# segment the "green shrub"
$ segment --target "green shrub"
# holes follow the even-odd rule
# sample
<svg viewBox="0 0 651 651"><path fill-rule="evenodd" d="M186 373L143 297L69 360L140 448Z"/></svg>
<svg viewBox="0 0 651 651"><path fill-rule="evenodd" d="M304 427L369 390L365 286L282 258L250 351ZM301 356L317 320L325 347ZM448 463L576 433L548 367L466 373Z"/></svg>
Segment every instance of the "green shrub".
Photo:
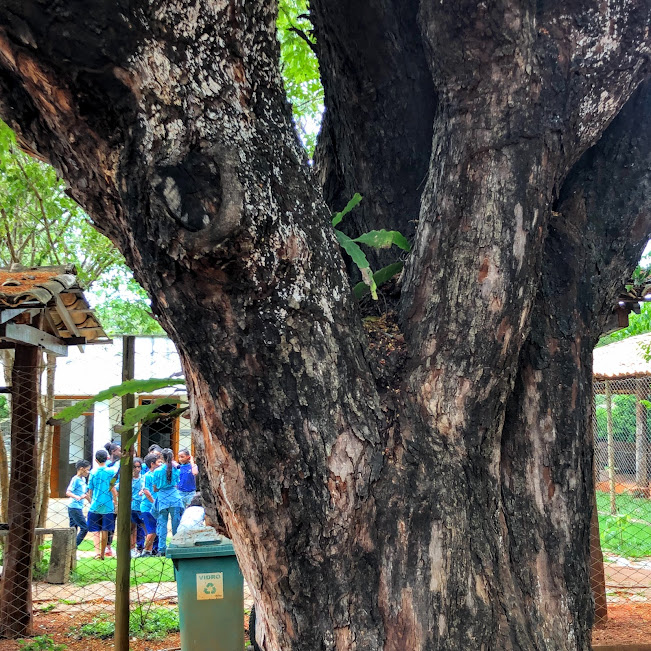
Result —
<svg viewBox="0 0 651 651"><path fill-rule="evenodd" d="M64 651L67 647L63 644L56 644L51 636L47 635L42 635L29 639L19 640L18 644L21 651Z"/></svg>
<svg viewBox="0 0 651 651"><path fill-rule="evenodd" d="M163 607L153 608L150 604L139 606L130 613L129 632L131 636L143 638L149 640L160 639L171 633L179 631L179 618L178 609L172 609ZM82 626L71 630L71 635L78 638L86 638L91 637L103 639L113 637L115 630L114 617L102 614Z"/></svg>

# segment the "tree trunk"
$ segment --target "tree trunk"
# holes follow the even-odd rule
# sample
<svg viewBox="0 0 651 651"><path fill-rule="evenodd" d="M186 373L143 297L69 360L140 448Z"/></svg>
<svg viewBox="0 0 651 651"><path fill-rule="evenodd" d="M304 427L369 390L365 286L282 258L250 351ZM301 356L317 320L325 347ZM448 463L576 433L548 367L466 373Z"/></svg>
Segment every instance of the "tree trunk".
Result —
<svg viewBox="0 0 651 651"><path fill-rule="evenodd" d="M362 13L342 0L313 0L322 45L328 116L324 163L338 165L342 187L326 172L334 197L362 189L384 220L393 202L419 217L397 317L366 340L333 237L329 214L296 143L279 79L273 8L266 2L202 3L191 9L169 2L125 8L116 20L113 3L99 3L92 11L15 1L0 16L0 103L25 145L48 157L68 178L74 196L119 246L152 298L152 307L179 348L192 398L192 419L209 509L220 511L257 604L257 635L264 650L484 649L565 651L589 649L592 606L588 573L592 446L587 420L591 394L591 352L619 284L634 265L650 226L648 204L630 210L628 177L644 188L649 167L610 168L598 187L614 117L645 76L649 4L573 3L561 9L552 3L419 3L368 2L368 42L353 48L347 34L360 34ZM413 86L419 109L403 110L388 85ZM337 78L354 87L355 74L362 82L349 111L336 87ZM381 109L368 117L367 135L360 133L356 112L374 108L373 92ZM598 214L591 203L605 187L613 194ZM412 184L424 157L430 156L424 185ZM396 140L403 113L408 124Z"/></svg>
<svg viewBox="0 0 651 651"><path fill-rule="evenodd" d="M2 580L0 586L0 637L15 639L32 634L32 602L31 598L32 554L36 521L35 504L37 478L36 455L38 428L38 396L37 385L40 351L37 347L17 345L12 375L12 392L11 457L12 463L8 513L9 530L4 555Z"/></svg>
<svg viewBox="0 0 651 651"><path fill-rule="evenodd" d="M9 472L9 459L3 438L0 436L0 520L6 523L8 515ZM8 387L11 385L11 377L13 365L13 351L8 350L4 350L0 352L0 359L2 364L3 372L4 385ZM0 540L0 548L4 545L5 540Z"/></svg>
<svg viewBox="0 0 651 651"><path fill-rule="evenodd" d="M9 492L9 460L3 436L0 436L0 521L7 523L8 494ZM0 547L3 543L0 540Z"/></svg>
<svg viewBox="0 0 651 651"><path fill-rule="evenodd" d="M46 394L41 400L44 409L41 423L43 443L38 462L38 467L40 468L37 498L37 527L46 527L49 503L54 431L54 426L46 424L54 414L56 356L49 353L46 356Z"/></svg>

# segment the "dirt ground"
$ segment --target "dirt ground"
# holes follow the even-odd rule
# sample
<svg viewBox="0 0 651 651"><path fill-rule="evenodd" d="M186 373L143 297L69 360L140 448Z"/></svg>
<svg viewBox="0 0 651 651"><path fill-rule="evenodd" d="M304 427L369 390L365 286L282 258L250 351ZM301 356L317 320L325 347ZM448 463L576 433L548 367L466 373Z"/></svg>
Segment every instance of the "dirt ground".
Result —
<svg viewBox="0 0 651 651"><path fill-rule="evenodd" d="M101 610L94 613L40 613L35 615L35 635L50 634L56 644L65 644L68 651L114 651L113 638L104 640L91 638L76 639L70 635L70 629L86 623L99 614ZM130 651L178 651L180 647L180 633L174 633L160 640L143 640L136 638L132 638L130 644ZM17 641L0 640L0 651L19 651L20 647ZM245 614L244 622L245 632L245 642L248 643L248 615Z"/></svg>
<svg viewBox="0 0 651 651"><path fill-rule="evenodd" d="M35 615L35 635L50 634L56 644L65 644L68 651L112 651L114 647L112 638L104 640L91 638L76 639L70 635L71 626L77 627L93 619L98 613L48 613ZM180 649L180 635L176 633L168 636L164 639L151 641L132 638L130 645L130 651L158 651ZM21 648L16 641L2 640L0 644L0 651L17 651Z"/></svg>
<svg viewBox="0 0 651 651"><path fill-rule="evenodd" d="M593 631L593 645L640 644L651 643L651 603L647 602L627 602L609 605L609 621ZM113 651L113 639L102 640L87 638L79 640L70 636L71 627L76 627L92 619L98 613L56 613L52 612L35 614L36 635L50 634L56 643L65 644L68 651ZM177 651L180 647L180 637L178 633L167 636L164 640L149 641L132 638L129 651ZM20 647L17 641L0 641L0 651L19 651ZM248 617L245 617L245 632L248 627Z"/></svg>
<svg viewBox="0 0 651 651"><path fill-rule="evenodd" d="M651 602L627 602L615 604L609 604L608 609L609 618L607 622L594 630L592 640L593 645L640 644L651 644Z"/></svg>

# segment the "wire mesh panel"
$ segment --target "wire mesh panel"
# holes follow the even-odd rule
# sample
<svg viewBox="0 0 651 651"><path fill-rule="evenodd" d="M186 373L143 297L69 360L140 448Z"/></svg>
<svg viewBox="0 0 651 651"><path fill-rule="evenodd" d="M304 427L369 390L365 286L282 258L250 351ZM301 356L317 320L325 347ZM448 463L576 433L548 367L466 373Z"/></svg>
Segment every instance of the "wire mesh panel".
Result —
<svg viewBox="0 0 651 651"><path fill-rule="evenodd" d="M120 432L121 411L119 398L96 403L68 422L52 420L52 415L87 398L111 384L118 384L121 365L120 342L112 346L95 347L89 365L81 354L57 359L56 370L48 369L48 360L39 352L32 367L15 369L13 353L2 351L7 393L0 395L0 551L3 567L3 579L0 591L0 637L19 638L36 635L108 638L113 634L117 556L114 526L120 471ZM191 448L188 419L178 412L171 418L161 412L161 420L139 435L133 471L132 532L130 539L131 628L134 636L150 638L165 637L178 631L177 595L172 561L158 554L161 537L155 535L156 519L147 526L139 514L143 498L143 473L147 471L143 460L157 436L172 450L176 463L183 448ZM167 339L161 345L147 339L138 351L141 363L140 378L181 375L178 354ZM145 404L166 393L181 401L186 397L167 389L136 397L136 404ZM52 376L62 368L61 378L74 377L76 384L56 385ZM165 529L170 540L174 521L170 518ZM83 393L84 384L95 390ZM17 575L17 579L7 582L7 576ZM88 648L98 648L89 639Z"/></svg>
<svg viewBox="0 0 651 651"><path fill-rule="evenodd" d="M593 422L595 442L595 479L599 542L604 564L599 568L599 558L593 554L593 576L602 576L606 601L610 604L626 601L639 601L651 603L651 501L650 497L651 467L649 463L651 452L651 403L651 387L648 378L629 378L595 382ZM597 601L601 595L594 594ZM606 615L598 612L602 619Z"/></svg>

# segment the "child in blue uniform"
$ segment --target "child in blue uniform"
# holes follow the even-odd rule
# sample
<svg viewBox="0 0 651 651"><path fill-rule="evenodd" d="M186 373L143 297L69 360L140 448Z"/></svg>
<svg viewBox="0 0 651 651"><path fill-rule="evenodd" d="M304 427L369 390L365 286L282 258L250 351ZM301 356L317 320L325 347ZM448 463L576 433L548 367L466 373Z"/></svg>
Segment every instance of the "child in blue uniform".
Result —
<svg viewBox="0 0 651 651"><path fill-rule="evenodd" d="M179 452L178 459L179 463L178 468L180 475L178 488L183 504L184 509L188 507L196 492L196 480L195 478L198 473L198 469L189 451L185 449Z"/></svg>
<svg viewBox="0 0 651 651"><path fill-rule="evenodd" d="M77 529L76 546L78 547L85 537L88 531L86 519L83 513L84 500L86 499L88 490L87 481L91 464L86 460L80 460L75 463L76 473L72 478L69 484L66 492L66 496L72 498L68 507L69 522L70 527Z"/></svg>
<svg viewBox="0 0 651 651"><path fill-rule="evenodd" d="M137 557L143 550L144 546L146 529L140 512L142 497L142 491L144 483L144 478L141 474L142 464L142 460L138 457L134 457L133 462L132 490L131 511L131 527L130 538L131 558ZM120 483L118 479L116 486L119 494L120 488Z"/></svg>
<svg viewBox="0 0 651 651"><path fill-rule="evenodd" d="M147 471L144 477L142 492L142 498L140 504L140 515L144 524L146 532L145 545L141 556L151 556L156 534L157 521L151 513L152 507L155 500L153 487L154 473L162 461L156 454L148 454L144 459L145 466L147 467Z"/></svg>
<svg viewBox="0 0 651 651"><path fill-rule="evenodd" d="M98 467L91 472L88 485L88 495L91 501L87 522L89 531L93 533L96 554L95 559L104 560L109 530L113 532L115 525L115 511L117 507L117 492L115 488L115 469L106 467L108 453L103 449L96 451L95 458Z"/></svg>
<svg viewBox="0 0 651 651"><path fill-rule="evenodd" d="M146 529L140 511L142 499L141 493L144 486L144 478L141 473L143 462L139 457L135 457L133 461L132 495L131 514L131 544L132 556L138 555L143 552L146 533Z"/></svg>
<svg viewBox="0 0 651 651"><path fill-rule="evenodd" d="M172 535L176 534L183 509L183 503L177 487L180 475L178 468L174 468L173 461L173 453L171 449L167 448L162 451L163 465L156 469L153 474L153 487L158 504L157 533L159 544L159 556L165 556L168 524L168 520L171 518Z"/></svg>

